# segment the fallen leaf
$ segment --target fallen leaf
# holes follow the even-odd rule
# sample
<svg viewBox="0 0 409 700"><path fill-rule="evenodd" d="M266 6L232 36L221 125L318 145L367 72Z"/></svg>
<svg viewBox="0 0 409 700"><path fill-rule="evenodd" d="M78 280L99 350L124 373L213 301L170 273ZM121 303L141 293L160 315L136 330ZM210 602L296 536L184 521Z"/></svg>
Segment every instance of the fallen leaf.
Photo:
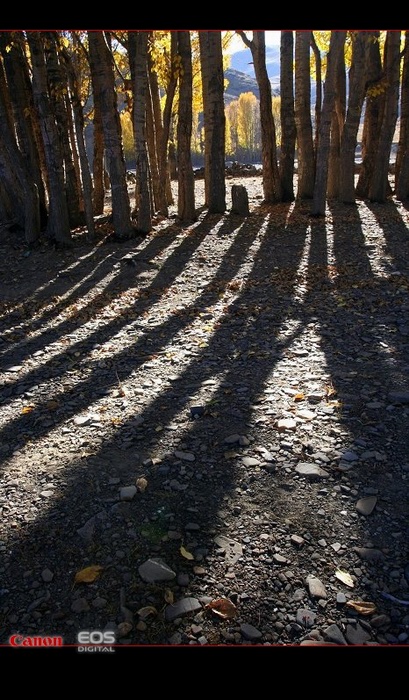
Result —
<svg viewBox="0 0 409 700"><path fill-rule="evenodd" d="M300 401L305 399L305 394L302 392L298 392L300 393L295 394L293 398L294 398L294 401Z"/></svg>
<svg viewBox="0 0 409 700"><path fill-rule="evenodd" d="M91 583L95 581L100 575L104 567L98 565L94 565L85 568L77 572L75 576L75 583Z"/></svg>
<svg viewBox="0 0 409 700"><path fill-rule="evenodd" d="M25 406L24 408L23 406L21 413L23 414L27 414L32 412L33 411L33 407L31 406Z"/></svg>
<svg viewBox="0 0 409 700"><path fill-rule="evenodd" d="M141 477L136 480L136 484L138 491L143 493L146 489L148 484L148 482L145 477Z"/></svg>
<svg viewBox="0 0 409 700"><path fill-rule="evenodd" d="M164 598L167 604L173 604L174 602L174 596L173 592L169 589L166 589L164 594Z"/></svg>
<svg viewBox="0 0 409 700"><path fill-rule="evenodd" d="M145 619L150 615L156 615L157 611L155 607L151 606L146 606L142 608L140 608L137 612L137 613L141 619Z"/></svg>
<svg viewBox="0 0 409 700"><path fill-rule="evenodd" d="M231 619L237 615L237 609L235 605L229 599L225 598L219 598L207 604L206 607L210 609L213 613L224 619Z"/></svg>
<svg viewBox="0 0 409 700"><path fill-rule="evenodd" d="M194 557L191 553L187 551L183 545L180 548L180 552L183 557L189 560L193 560L194 558Z"/></svg>
<svg viewBox="0 0 409 700"><path fill-rule="evenodd" d="M370 615L376 612L376 608L375 604L370 602L356 601L347 601L346 606L353 609L357 612L362 615Z"/></svg>
<svg viewBox="0 0 409 700"><path fill-rule="evenodd" d="M335 573L335 576L346 585L352 588L354 587L354 583L352 577L346 572L339 569L337 569Z"/></svg>

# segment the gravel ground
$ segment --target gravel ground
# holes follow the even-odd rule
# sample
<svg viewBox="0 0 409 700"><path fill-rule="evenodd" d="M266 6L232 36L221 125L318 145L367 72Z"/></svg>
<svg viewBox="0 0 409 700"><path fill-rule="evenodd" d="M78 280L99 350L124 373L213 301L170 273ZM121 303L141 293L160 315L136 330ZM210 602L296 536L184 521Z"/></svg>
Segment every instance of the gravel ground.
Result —
<svg viewBox="0 0 409 700"><path fill-rule="evenodd" d="M249 191L250 217L207 216L203 210L195 224L181 228L174 217L160 222L144 241L113 243L102 228L96 242L89 242L77 231L73 251L58 252L45 243L29 252L18 235L3 231L0 241L2 285L1 354L0 643L8 645L10 635L63 637L64 644L78 644L78 633L85 630L113 631L117 645L158 646L407 646L409 638L409 554L408 550L409 290L408 211L393 199L386 204L329 205L325 219L310 219L306 203L263 207L260 177L228 180L228 209L231 184L244 184ZM197 180L197 206L203 205L203 181Z"/></svg>

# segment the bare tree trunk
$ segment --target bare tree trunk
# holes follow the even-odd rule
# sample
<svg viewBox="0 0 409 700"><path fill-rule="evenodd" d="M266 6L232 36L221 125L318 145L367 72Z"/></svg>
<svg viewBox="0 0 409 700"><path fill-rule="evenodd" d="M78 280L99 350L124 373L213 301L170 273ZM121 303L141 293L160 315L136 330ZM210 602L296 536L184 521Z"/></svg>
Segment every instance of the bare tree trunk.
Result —
<svg viewBox="0 0 409 700"><path fill-rule="evenodd" d="M169 142L170 138L172 109L177 83L177 78L175 60L177 53L177 34L172 30L170 39L169 74L168 84L166 90L165 102L163 112L163 128L160 136L158 152L159 154L159 189L160 213L167 217L168 215L168 204L173 204L173 199L170 185L171 171L170 167L171 155ZM168 148L169 150L169 160L168 157Z"/></svg>
<svg viewBox="0 0 409 700"><path fill-rule="evenodd" d="M316 176L314 191L312 211L312 216L325 216L327 183L330 143L331 123L333 111L335 103L336 89L336 82L338 65L344 46L346 35L346 30L333 30L331 33L330 45L327 57L327 65L323 104L318 142Z"/></svg>
<svg viewBox="0 0 409 700"><path fill-rule="evenodd" d="M115 236L120 239L130 238L134 233L131 218L130 204L127 186L125 161L123 151L121 129L115 87L112 55L104 32L88 30L90 63L94 95L100 100L105 149L111 187L112 199L112 211Z"/></svg>
<svg viewBox="0 0 409 700"><path fill-rule="evenodd" d="M364 30L352 34L352 56L349 74L348 109L341 137L340 162L340 185L339 198L346 203L355 203L355 155L357 140L365 94L365 78L369 44L367 34Z"/></svg>
<svg viewBox="0 0 409 700"><path fill-rule="evenodd" d="M224 99L224 81L221 30L199 30L200 57L204 111L205 157L205 191L206 203L209 213L224 213L226 209L225 164L225 122Z"/></svg>
<svg viewBox="0 0 409 700"><path fill-rule="evenodd" d="M78 147L80 163L80 171L83 187L85 216L88 233L91 237L95 235L95 229L93 205L93 187L91 174L86 149L84 133L84 117L76 79L75 70L70 57L67 51L63 50L62 53L65 61L68 78L74 118L75 134Z"/></svg>
<svg viewBox="0 0 409 700"><path fill-rule="evenodd" d="M356 188L356 195L364 199L369 196L369 189L375 165L375 161L380 131L381 117L383 110L383 106L385 99L385 91L377 88L381 85L382 75L382 64L380 52L379 41L380 32L376 30L368 37L369 45L368 65L366 73L366 82L365 86L366 96L366 102L362 141L362 163Z"/></svg>
<svg viewBox="0 0 409 700"><path fill-rule="evenodd" d="M281 129L281 143L279 165L283 201L293 201L295 197L294 190L294 175L296 132L294 104L293 72L294 50L294 40L292 31L281 31L281 37L280 60L280 83L281 103L280 107Z"/></svg>
<svg viewBox="0 0 409 700"><path fill-rule="evenodd" d="M295 118L297 130L298 185L297 192L297 197L303 199L312 198L314 192L315 170L315 158L311 117L311 91L310 68L310 44L311 32L301 30L296 32L295 49Z"/></svg>
<svg viewBox="0 0 409 700"><path fill-rule="evenodd" d="M276 138L275 127L272 109L272 101L271 86L266 67L265 36L265 31L253 31L253 40L249 40L244 31L238 31L244 42L251 50L257 82L260 94L260 110L263 180L264 202L269 203L275 203L281 201L282 197L281 184L277 160Z"/></svg>
<svg viewBox="0 0 409 700"><path fill-rule="evenodd" d="M39 201L41 224L45 227L48 215L47 209L46 192L42 176L42 163L43 143L37 143L37 139L40 135L40 130L37 113L35 109L27 59L24 52L24 35L20 32L12 32L0 31L0 49L3 59L7 82L12 88L9 93L13 113L13 117L19 148L31 174L33 180L37 188Z"/></svg>
<svg viewBox="0 0 409 700"><path fill-rule="evenodd" d="M21 191L22 196L19 199L23 201L24 211L24 221L25 239L28 244L32 244L36 242L40 235L40 218L39 199L37 187L31 176L26 163L20 151L15 138L11 117L8 108L7 88L2 64L0 64L0 146L6 170L10 173L14 172L17 178ZM18 199L16 187L13 199L17 204Z"/></svg>
<svg viewBox="0 0 409 700"><path fill-rule="evenodd" d="M56 31L45 32L44 50L50 96L56 120L64 166L64 177L70 227L74 228L84 223L84 219L81 213L80 198L81 188L77 176L69 135L71 124L71 116L67 111L64 96L68 91L67 81L60 63L59 35Z"/></svg>
<svg viewBox="0 0 409 700"><path fill-rule="evenodd" d="M181 70L179 82L179 100L177 133L178 151L178 216L182 222L191 222L196 220L195 203L195 190L194 175L191 157L192 113L192 65L190 31L178 31L178 50L181 60Z"/></svg>
<svg viewBox="0 0 409 700"><path fill-rule="evenodd" d="M389 180L389 169L390 155L398 113L400 70L400 42L401 32L397 30L388 30L385 42L385 55L384 62L387 79L386 96L382 118L374 171L369 190L369 200L384 203L391 191Z"/></svg>
<svg viewBox="0 0 409 700"><path fill-rule="evenodd" d="M401 87L401 104L399 141L395 167L395 185L397 198L401 200L405 200L409 198L409 31L406 31L405 36L404 56Z"/></svg>
<svg viewBox="0 0 409 700"><path fill-rule="evenodd" d="M143 31L132 31L128 33L131 73L133 81L133 115L136 157L136 181L135 196L137 211L137 231L143 234L149 233L152 228L152 203L149 183L150 179L150 167L147 150L146 139L146 117L148 94L147 61L148 41L148 32Z"/></svg>
<svg viewBox="0 0 409 700"><path fill-rule="evenodd" d="M43 43L43 39L40 32L35 31L28 31L27 38L32 61L33 87L34 99L39 115L47 169L49 192L49 215L47 227L47 233L49 237L55 240L58 245L65 246L71 246L71 232L69 222L68 209L65 192L63 160L55 117L49 97Z"/></svg>

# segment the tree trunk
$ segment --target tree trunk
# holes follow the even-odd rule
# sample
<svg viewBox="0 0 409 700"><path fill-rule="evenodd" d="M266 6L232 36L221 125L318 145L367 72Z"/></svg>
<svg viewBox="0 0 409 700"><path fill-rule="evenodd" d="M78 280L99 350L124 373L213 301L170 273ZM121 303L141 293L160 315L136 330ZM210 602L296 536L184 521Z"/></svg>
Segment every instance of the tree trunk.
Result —
<svg viewBox="0 0 409 700"><path fill-rule="evenodd" d="M163 111L163 127L159 138L158 155L159 177L159 191L160 213L166 217L168 216L168 204L173 204L173 199L170 186L169 188L171 175L170 164L171 156L169 143L171 124L172 109L177 83L177 78L175 64L175 60L177 53L177 33L172 30L170 38L170 56L168 57L169 65L169 75Z"/></svg>
<svg viewBox="0 0 409 700"><path fill-rule="evenodd" d="M93 166L92 170L93 180L93 206L95 215L100 215L104 213L105 195L105 178L104 155L104 141L100 101L98 93L94 92L93 96L94 100L93 135Z"/></svg>
<svg viewBox="0 0 409 700"><path fill-rule="evenodd" d="M327 199L338 199L340 188L340 168L341 146L341 136L345 122L346 106L346 79L345 56L345 51L342 51L336 73L336 87L335 104L331 124L330 148L329 159L327 189Z"/></svg>
<svg viewBox="0 0 409 700"><path fill-rule="evenodd" d="M352 56L349 74L348 109L341 137L340 160L340 184L339 199L345 203L355 203L355 154L360 123L365 94L365 78L369 44L366 31L359 31L352 34Z"/></svg>
<svg viewBox="0 0 409 700"><path fill-rule="evenodd" d="M389 171L390 155L398 114L400 67L400 44L401 32L397 30L388 30L385 42L385 55L384 62L387 79L386 96L382 117L379 141L375 162L375 167L369 190L369 199L374 202L384 203L391 191L389 180Z"/></svg>
<svg viewBox="0 0 409 700"><path fill-rule="evenodd" d="M362 150L362 163L356 188L356 195L364 199L368 197L370 185L375 165L375 160L380 132L381 117L383 109L383 104L385 100L385 91L382 87L382 64L380 52L379 39L380 33L377 29L368 36L369 45L365 87L366 97L365 113L361 148Z"/></svg>
<svg viewBox="0 0 409 700"><path fill-rule="evenodd" d="M119 114L117 106L112 55L106 39L105 32L88 30L89 51L91 72L94 96L100 103L106 157L111 187L112 201L112 212L115 236L120 239L130 238L134 232L131 220L130 202L127 187L125 162L122 144L122 139Z"/></svg>
<svg viewBox="0 0 409 700"><path fill-rule="evenodd" d="M327 184L330 144L331 124L336 94L337 72L340 59L344 46L346 35L346 30L333 30L331 33L330 45L327 57L327 65L324 95L319 134L316 167L316 177L314 189L312 212L312 216L325 216Z"/></svg>
<svg viewBox="0 0 409 700"><path fill-rule="evenodd" d="M147 62L148 38L148 32L143 31L129 31L128 36L131 72L133 83L133 115L136 157L136 181L135 196L137 211L137 231L143 234L149 233L152 228L152 203L149 183L150 171L146 141L146 116L148 93Z"/></svg>
<svg viewBox="0 0 409 700"><path fill-rule="evenodd" d="M12 32L0 31L0 51L2 55L8 85L13 87L8 91L13 112L13 117L19 148L30 172L37 189L39 200L41 226L45 227L48 215L47 210L46 192L42 176L42 167L41 154L44 148L39 149L36 139L40 132L37 113L34 106L33 96L27 60L24 51L24 35L20 32Z"/></svg>
<svg viewBox="0 0 409 700"><path fill-rule="evenodd" d="M225 164L225 122L224 99L224 80L221 30L199 30L200 58L204 113L205 155L205 190L206 204L209 213L224 213L226 209Z"/></svg>
<svg viewBox="0 0 409 700"><path fill-rule="evenodd" d="M277 161L276 138L275 127L272 109L272 99L271 86L266 67L265 35L265 31L253 31L253 40L249 40L244 31L238 31L244 42L251 50L257 83L259 88L260 100L261 142L262 149L263 183L264 202L269 203L275 203L281 201L282 197L281 184Z"/></svg>
<svg viewBox="0 0 409 700"><path fill-rule="evenodd" d="M92 238L95 233L95 229L93 203L93 189L92 178L87 155L84 133L84 117L74 68L71 58L66 50L62 50L68 76L69 86L74 118L75 134L79 153L81 177L83 189L85 217L88 233Z"/></svg>
<svg viewBox="0 0 409 700"><path fill-rule="evenodd" d="M39 115L47 169L49 193L49 215L46 234L60 246L71 246L71 232L69 222L68 209L65 192L63 159L60 146L59 136L56 124L56 120L49 97L43 43L43 38L40 32L30 31L26 33L31 56L33 89L34 99Z"/></svg>
<svg viewBox="0 0 409 700"><path fill-rule="evenodd" d="M59 39L58 33L51 31L44 33L45 58L50 96L58 130L64 166L65 187L70 227L74 228L84 223L84 218L81 211L80 200L81 188L77 176L69 135L72 121L71 116L66 109L64 96L68 91L67 79L60 63L59 53L61 49L58 45Z"/></svg>
<svg viewBox="0 0 409 700"><path fill-rule="evenodd" d="M295 117L297 132L298 183L297 197L303 199L312 198L314 191L315 169L315 158L311 117L311 91L310 68L310 32L304 30L296 31L295 50Z"/></svg>
<svg viewBox="0 0 409 700"><path fill-rule="evenodd" d="M395 181L396 197L400 200L405 200L409 198L409 31L406 31L405 36L404 56L403 65L401 87L401 104L399 141L395 167Z"/></svg>
<svg viewBox="0 0 409 700"><path fill-rule="evenodd" d="M281 142L279 166L282 192L282 200L286 202L293 201L295 197L294 190L294 171L296 136L296 131L294 105L293 70L294 50L294 40L292 31L282 31L281 36L280 59L280 84L281 102L280 107L281 129Z"/></svg>
<svg viewBox="0 0 409 700"><path fill-rule="evenodd" d="M181 59L181 69L179 81L179 100L177 134L178 152L178 215L182 223L196 221L195 202L195 185L191 154L192 116L192 65L190 31L178 31L178 52Z"/></svg>
<svg viewBox="0 0 409 700"><path fill-rule="evenodd" d="M165 158L161 158L161 145L164 138L164 131L162 113L160 101L160 93L157 75L155 71L151 53L148 51L148 72L152 105L152 109L156 148L156 161L157 173L155 193L155 207L162 215L165 210L167 215L166 181L169 179L169 171L166 158L167 142L165 148ZM162 178L161 168L165 170ZM161 186L164 181L165 186Z"/></svg>
<svg viewBox="0 0 409 700"><path fill-rule="evenodd" d="M314 54L315 64L315 86L316 90L315 105L315 114L314 137L314 148L316 153L318 145L318 138L320 127L322 104L322 66L321 53L316 43L313 33L311 31L310 45Z"/></svg>
<svg viewBox="0 0 409 700"><path fill-rule="evenodd" d="M35 183L32 179L31 174L16 142L10 113L7 104L7 88L2 64L0 62L0 141L3 158L6 168L10 173L15 172L21 190L21 197L17 196L18 188L15 189L13 200L17 204L19 199L23 202L24 210L24 221L25 239L28 244L32 244L36 242L40 235L40 215L38 191Z"/></svg>

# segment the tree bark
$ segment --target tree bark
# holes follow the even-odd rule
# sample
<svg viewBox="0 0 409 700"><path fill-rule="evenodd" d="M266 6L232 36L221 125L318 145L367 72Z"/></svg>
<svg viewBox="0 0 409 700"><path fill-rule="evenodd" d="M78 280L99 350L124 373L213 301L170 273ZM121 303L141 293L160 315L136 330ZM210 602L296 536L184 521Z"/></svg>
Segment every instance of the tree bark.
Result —
<svg viewBox="0 0 409 700"><path fill-rule="evenodd" d="M224 81L221 31L215 30L199 30L200 56L204 112L205 158L205 188L206 204L209 213L224 213L226 209L225 164L225 122L224 99Z"/></svg>
<svg viewBox="0 0 409 700"><path fill-rule="evenodd" d="M400 200L405 200L409 198L409 31L405 32L405 40L401 88L400 134L395 166L395 185L396 197Z"/></svg>
<svg viewBox="0 0 409 700"><path fill-rule="evenodd" d="M56 122L48 92L47 76L43 44L43 38L40 32L30 31L26 33L31 56L33 89L34 99L39 115L47 170L49 193L49 216L47 226L47 235L59 245L64 247L72 245L67 202L65 192L63 159Z"/></svg>
<svg viewBox="0 0 409 700"><path fill-rule="evenodd" d="M356 188L356 195L363 199L368 198L370 185L375 166L375 161L380 131L381 117L385 100L385 91L382 87L382 65L379 42L380 32L378 30L371 32L368 38L369 44L365 87L366 97L365 113L361 148L362 150L362 163Z"/></svg>
<svg viewBox="0 0 409 700"><path fill-rule="evenodd" d="M296 137L296 130L294 104L293 69L294 51L294 40L292 31L281 31L280 59L280 84L281 102L280 107L281 129L281 137L279 166L283 201L293 201L295 197L294 190L294 172Z"/></svg>
<svg viewBox="0 0 409 700"><path fill-rule="evenodd" d="M149 233L152 228L152 203L149 183L150 171L146 140L146 116L148 93L147 62L148 31L129 31L128 36L131 72L133 83L133 115L136 157L136 181L135 196L137 211L137 222L136 227L137 231L143 234Z"/></svg>
<svg viewBox="0 0 409 700"><path fill-rule="evenodd" d="M127 188L126 173L126 168L123 150L120 122L115 87L112 54L108 45L105 32L88 30L89 51L91 72L94 95L95 99L100 100L102 122L108 171L110 180L112 197L112 212L115 236L120 239L126 239L133 235L134 231L131 220L130 202Z"/></svg>
<svg viewBox="0 0 409 700"><path fill-rule="evenodd" d="M178 150L178 216L183 223L196 221L195 200L195 185L191 154L192 116L192 65L190 31L178 31L178 50L181 60L181 69L179 81L179 100L177 134Z"/></svg>
<svg viewBox="0 0 409 700"><path fill-rule="evenodd" d="M272 109L272 101L271 84L268 75L266 65L265 36L265 31L253 31L253 40L249 40L244 31L238 31L244 42L251 50L257 83L259 88L260 98L260 112L263 177L263 186L264 202L269 203L275 203L281 201L282 197L281 183L277 160L277 154L275 126Z"/></svg>
<svg viewBox="0 0 409 700"><path fill-rule="evenodd" d="M335 30L331 32L330 46L327 58L327 65L323 103L318 141L316 173L312 210L311 214L314 216L324 216L326 205L327 179L329 163L331 124L335 102L336 92L336 82L338 65L344 46L346 35L346 30Z"/></svg>
<svg viewBox="0 0 409 700"><path fill-rule="evenodd" d="M385 42L385 55L384 62L387 79L386 95L384 105L374 171L369 190L369 199L374 202L384 203L391 191L389 180L389 168L391 148L395 131L398 114L400 67L400 44L401 32L397 30L388 30Z"/></svg>
<svg viewBox="0 0 409 700"><path fill-rule="evenodd" d="M341 136L340 161L340 184L339 199L345 203L355 203L355 154L360 123L365 94L365 78L369 44L366 31L359 31L352 34L352 56L349 74L348 107L346 117Z"/></svg>
<svg viewBox="0 0 409 700"><path fill-rule="evenodd" d="M310 32L304 30L296 31L295 48L295 117L297 132L298 185L297 190L297 197L301 199L313 198L315 175L315 157L311 116L311 91L310 68Z"/></svg>

